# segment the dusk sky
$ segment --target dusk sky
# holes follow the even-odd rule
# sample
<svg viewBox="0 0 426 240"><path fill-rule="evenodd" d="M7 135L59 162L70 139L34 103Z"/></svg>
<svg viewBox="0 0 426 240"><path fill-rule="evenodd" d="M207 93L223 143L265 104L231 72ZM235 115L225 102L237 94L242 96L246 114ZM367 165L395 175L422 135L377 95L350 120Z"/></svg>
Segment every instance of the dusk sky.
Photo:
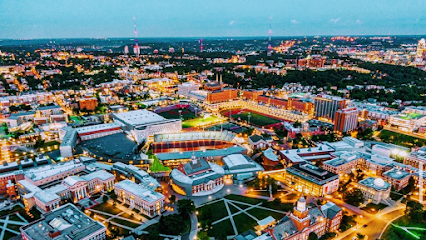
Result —
<svg viewBox="0 0 426 240"><path fill-rule="evenodd" d="M127 37L133 37L133 19L135 15L139 37L226 37L249 36L264 36L268 34L269 24L271 22L274 36L339 35L419 35L426 34L426 0L403 1L399 0L361 0L353 1L331 0L320 1L316 0L271 0L267 1L241 0L214 0L210 1L194 0L88 0L72 0L68 1L54 0L0 0L0 39L59 38Z"/></svg>

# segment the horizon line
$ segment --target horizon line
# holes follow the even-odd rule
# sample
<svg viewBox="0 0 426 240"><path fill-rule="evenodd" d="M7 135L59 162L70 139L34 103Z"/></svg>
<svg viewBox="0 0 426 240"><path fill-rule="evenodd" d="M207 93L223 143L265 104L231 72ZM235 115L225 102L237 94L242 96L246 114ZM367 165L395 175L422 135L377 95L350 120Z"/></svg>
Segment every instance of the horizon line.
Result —
<svg viewBox="0 0 426 240"><path fill-rule="evenodd" d="M182 38L197 39L220 38L269 38L269 36L216 36L202 37L198 36L184 37L140 37L137 38L133 37L72 37L66 38L62 37L46 38L0 38L0 41L22 41L39 40L68 39L89 39L93 40L110 39L128 39L132 40L137 39L152 39L159 38L178 39ZM272 36L272 38L287 38L291 37L295 38L299 37L330 37L339 36L370 37L374 36L379 37L407 37L414 36L412 37L422 36L426 36L426 32L425 34L403 34L387 35L379 34L375 35L367 34L352 34L330 35L298 35L276 36Z"/></svg>

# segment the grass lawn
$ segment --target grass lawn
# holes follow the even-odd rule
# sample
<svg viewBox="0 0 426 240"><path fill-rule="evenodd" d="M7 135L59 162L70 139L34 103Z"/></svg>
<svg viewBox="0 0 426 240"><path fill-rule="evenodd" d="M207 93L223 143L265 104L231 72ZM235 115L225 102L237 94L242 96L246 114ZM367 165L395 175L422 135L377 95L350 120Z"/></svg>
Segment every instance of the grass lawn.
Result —
<svg viewBox="0 0 426 240"><path fill-rule="evenodd" d="M123 212L117 208L116 208L112 205L106 202L95 206L93 209L104 212L115 215L121 212Z"/></svg>
<svg viewBox="0 0 426 240"><path fill-rule="evenodd" d="M181 110L181 112L180 114L183 120L186 120L194 118L196 116L194 112L193 112L188 109L184 108L185 109L173 109L165 112L157 113L167 119L179 119L179 110Z"/></svg>
<svg viewBox="0 0 426 240"><path fill-rule="evenodd" d="M238 233L241 233L247 231L251 229L253 230L257 223L255 220L243 213L242 213L233 217L235 224L237 228Z"/></svg>
<svg viewBox="0 0 426 240"><path fill-rule="evenodd" d="M117 223L121 225L127 226L133 228L135 228L141 225L136 223L135 223L121 219L117 218L115 218L110 221Z"/></svg>
<svg viewBox="0 0 426 240"><path fill-rule="evenodd" d="M225 236L234 235L234 232L231 223L232 222L228 219L212 226L212 229L207 230L208 236L214 237L221 236Z"/></svg>
<svg viewBox="0 0 426 240"><path fill-rule="evenodd" d="M213 221L216 221L225 217L229 215L228 214L225 205L223 201L219 201L212 204L205 205L200 208L197 209L199 213L201 219L203 218L202 213L203 215L203 209L210 208L211 208L211 216L209 216L207 217Z"/></svg>
<svg viewBox="0 0 426 240"><path fill-rule="evenodd" d="M225 197L226 198L232 200L243 202L250 204L257 204L261 202L265 201L265 200L253 198L243 197L245 196L235 195L232 194Z"/></svg>
<svg viewBox="0 0 426 240"><path fill-rule="evenodd" d="M239 212L240 210L230 204L228 204L230 211L232 214Z"/></svg>
<svg viewBox="0 0 426 240"><path fill-rule="evenodd" d="M172 170L168 167L163 165L158 158L154 155L153 154L154 160L151 166L150 167L150 171L153 172L166 172Z"/></svg>
<svg viewBox="0 0 426 240"><path fill-rule="evenodd" d="M182 127L185 128L197 127L201 127L204 125L209 125L220 121L221 119L215 116L209 116L205 118L203 117L187 120L182 122Z"/></svg>
<svg viewBox="0 0 426 240"><path fill-rule="evenodd" d="M250 112L251 117L250 118L250 124L252 124L258 126L265 126L278 123L282 121L273 118L256 113L252 112ZM240 119L242 121L248 121L248 118L249 112L243 112L243 113L232 115L232 118L236 120Z"/></svg>
<svg viewBox="0 0 426 240"><path fill-rule="evenodd" d="M4 210L0 211L0 217L5 216L14 212L16 212L22 209L23 208L18 205L14 206L12 209L8 210Z"/></svg>
<svg viewBox="0 0 426 240"><path fill-rule="evenodd" d="M421 139L403 134L387 130L382 130L378 136L383 142L390 143L407 147L420 146L424 146L426 145L426 141L425 139Z"/></svg>
<svg viewBox="0 0 426 240"><path fill-rule="evenodd" d="M277 220L281 220L285 215L286 214L276 213L278 212L269 211L262 209L261 209L254 208L247 211L247 212L255 217L259 220L261 220L269 216L271 216L275 219Z"/></svg>
<svg viewBox="0 0 426 240"><path fill-rule="evenodd" d="M382 203L378 204L369 203L368 205L362 208L361 209L371 214L374 214L378 212L378 211L387 207L387 205L383 204Z"/></svg>
<svg viewBox="0 0 426 240"><path fill-rule="evenodd" d="M413 240L418 239L403 230L395 226L389 225L385 232L383 233L382 238L382 239L391 240L398 240L402 239L407 240ZM402 216L404 217L399 218L392 223L399 226L413 227L426 228L426 223L424 222L413 222L406 216ZM419 236L421 240L423 238L420 237L423 232L423 235L426 231L412 230L410 231L414 234L418 236Z"/></svg>

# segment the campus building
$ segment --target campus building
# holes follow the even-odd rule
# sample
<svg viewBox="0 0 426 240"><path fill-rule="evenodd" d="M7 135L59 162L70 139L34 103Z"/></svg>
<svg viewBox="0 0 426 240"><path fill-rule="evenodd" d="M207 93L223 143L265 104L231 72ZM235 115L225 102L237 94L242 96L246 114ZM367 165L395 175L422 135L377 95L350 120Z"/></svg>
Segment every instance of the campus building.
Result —
<svg viewBox="0 0 426 240"><path fill-rule="evenodd" d="M113 115L114 121L123 126L123 130L130 133L137 142L141 142L151 136L155 134L168 133L173 133L178 132L182 130L182 123L181 119L167 119L153 112L146 110L137 110L133 111L119 113L114 113Z"/></svg>
<svg viewBox="0 0 426 240"><path fill-rule="evenodd" d="M340 133L345 133L356 129L358 125L358 110L355 108L348 108L344 109L340 109L335 113L334 126L334 131L336 131Z"/></svg>
<svg viewBox="0 0 426 240"><path fill-rule="evenodd" d="M118 200L129 205L133 209L139 210L141 213L150 217L154 217L161 214L164 210L164 202L165 198L162 194L157 192L152 188L143 184L138 184L128 179L115 183L114 187L114 191L117 196Z"/></svg>
<svg viewBox="0 0 426 240"><path fill-rule="evenodd" d="M206 101L209 103L214 103L225 102L231 100L237 99L238 97L238 90L236 89L221 89L223 90L218 90L212 91L207 93Z"/></svg>
<svg viewBox="0 0 426 240"><path fill-rule="evenodd" d="M42 212L48 212L60 206L63 201L68 199L74 202L78 201L100 191L110 191L113 189L114 175L102 170L93 172L88 174L84 173L87 167L77 160L38 167L32 168L24 171L24 179L17 181L17 190L19 195L27 210L35 206Z"/></svg>
<svg viewBox="0 0 426 240"><path fill-rule="evenodd" d="M398 191L404 188L408 185L409 179L411 178L411 174L408 172L404 171L401 169L394 168L390 170L383 173L382 175L383 179L392 185Z"/></svg>
<svg viewBox="0 0 426 240"><path fill-rule="evenodd" d="M337 157L330 160L323 162L323 163L322 167L326 170L333 173L341 175L351 173L352 171L357 169L358 165L362 163L362 160L360 155L355 152L349 152L343 151L345 152L341 152L333 153L333 155Z"/></svg>
<svg viewBox="0 0 426 240"><path fill-rule="evenodd" d="M400 113L402 114L393 115L390 117L389 122L390 125L399 129L403 131L411 132L418 129L426 124L426 115L421 114L417 113Z"/></svg>
<svg viewBox="0 0 426 240"><path fill-rule="evenodd" d="M226 177L231 178L236 181L247 181L252 179L256 177L259 171L264 171L263 167L251 159L247 156L242 154L233 154L223 157L222 161L224 164L223 169L224 167Z"/></svg>
<svg viewBox="0 0 426 240"><path fill-rule="evenodd" d="M120 124L114 123L107 123L105 124L101 124L82 127L80 127L75 129L79 138L83 141L87 140L94 139L110 135L118 133L123 132L123 131Z"/></svg>
<svg viewBox="0 0 426 240"><path fill-rule="evenodd" d="M347 100L340 97L325 95L319 95L314 99L315 103L315 117L319 119L324 119L332 121L336 120L335 119L336 113L339 109L343 109L346 107L347 101Z"/></svg>
<svg viewBox="0 0 426 240"><path fill-rule="evenodd" d="M275 227L265 230L272 238L274 240L306 240L311 232L314 232L319 238L328 232L337 232L340 226L343 214L342 209L333 203L329 202L323 205L315 207L309 207L306 202L305 198L301 197L298 201L292 212L288 214L277 223Z"/></svg>
<svg viewBox="0 0 426 240"><path fill-rule="evenodd" d="M208 162L203 158L199 159L194 155L193 155L190 162L185 164L181 164L178 168L172 170L171 175L170 173L172 187L175 192L182 195L193 196L202 196L212 194L222 189L224 185L224 180L225 170L220 166L214 163Z"/></svg>
<svg viewBox="0 0 426 240"><path fill-rule="evenodd" d="M391 185L387 182L385 181L381 178L375 178L369 177L367 178L362 180L358 182L356 187L361 190L366 200L370 201L375 204L384 203L388 203L385 201L389 200L391 188Z"/></svg>
<svg viewBox="0 0 426 240"><path fill-rule="evenodd" d="M331 194L338 190L339 184L339 178L337 174L327 171L309 163L300 163L286 168L283 174L284 179L284 183L291 188L303 193L321 197L327 194Z"/></svg>
<svg viewBox="0 0 426 240"><path fill-rule="evenodd" d="M85 240L101 240L106 239L106 227L98 221L93 220L72 204L68 203L50 212L43 214L41 219L30 223L20 228L21 235L23 240L39 240L62 239Z"/></svg>

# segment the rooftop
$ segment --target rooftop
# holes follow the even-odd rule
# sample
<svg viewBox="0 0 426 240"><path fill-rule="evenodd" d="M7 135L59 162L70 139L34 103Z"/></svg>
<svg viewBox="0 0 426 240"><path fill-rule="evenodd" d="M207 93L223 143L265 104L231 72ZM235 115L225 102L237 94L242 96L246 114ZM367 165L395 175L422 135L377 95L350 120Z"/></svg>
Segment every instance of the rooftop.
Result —
<svg viewBox="0 0 426 240"><path fill-rule="evenodd" d="M399 169L394 168L390 170L383 173L383 175L394 179L398 179L399 180L409 176L411 175L407 172L400 169Z"/></svg>
<svg viewBox="0 0 426 240"><path fill-rule="evenodd" d="M367 178L362 180L358 182L359 185L363 185L369 187L369 188L373 188L376 190L388 190L386 189L390 188L390 184L382 179L381 178L377 178L369 177Z"/></svg>
<svg viewBox="0 0 426 240"><path fill-rule="evenodd" d="M138 110L121 113L116 113L114 114L114 118L119 120L124 123L134 126L142 125L151 123L164 121L168 120L163 117L153 112L144 109L142 110Z"/></svg>
<svg viewBox="0 0 426 240"><path fill-rule="evenodd" d="M28 224L22 227L22 231L32 239L35 240L49 240L53 239L58 240L67 240L71 239L76 240L84 239L89 235L98 231L106 231L105 226L87 216L71 203L68 203L54 210L43 215L43 217L39 220ZM58 233L59 235L53 238L51 236L52 233Z"/></svg>
<svg viewBox="0 0 426 240"><path fill-rule="evenodd" d="M153 191L150 189L141 184L137 184L134 182L128 179L126 179L115 184L114 186L124 190L146 201L150 203L152 203L161 199L164 199L164 195L160 193Z"/></svg>
<svg viewBox="0 0 426 240"><path fill-rule="evenodd" d="M24 171L25 176L34 181L42 180L42 179L46 178L68 171L79 168L80 167L84 167L83 163L79 163L72 161L65 161L67 162L62 162L55 164L46 165L38 167L25 170Z"/></svg>
<svg viewBox="0 0 426 240"><path fill-rule="evenodd" d="M243 147L239 146L233 146L233 147L211 150L205 150L190 152L181 152L163 153L159 153L155 155L160 159L158 160L167 160L186 159L190 159L194 153L197 158L206 157L211 157L224 156L232 154L241 153L245 152L247 150Z"/></svg>
<svg viewBox="0 0 426 240"><path fill-rule="evenodd" d="M286 168L287 173L299 177L316 184L318 185L322 185L333 180L338 179L338 175L318 167L309 163L304 163L306 164L299 164Z"/></svg>

